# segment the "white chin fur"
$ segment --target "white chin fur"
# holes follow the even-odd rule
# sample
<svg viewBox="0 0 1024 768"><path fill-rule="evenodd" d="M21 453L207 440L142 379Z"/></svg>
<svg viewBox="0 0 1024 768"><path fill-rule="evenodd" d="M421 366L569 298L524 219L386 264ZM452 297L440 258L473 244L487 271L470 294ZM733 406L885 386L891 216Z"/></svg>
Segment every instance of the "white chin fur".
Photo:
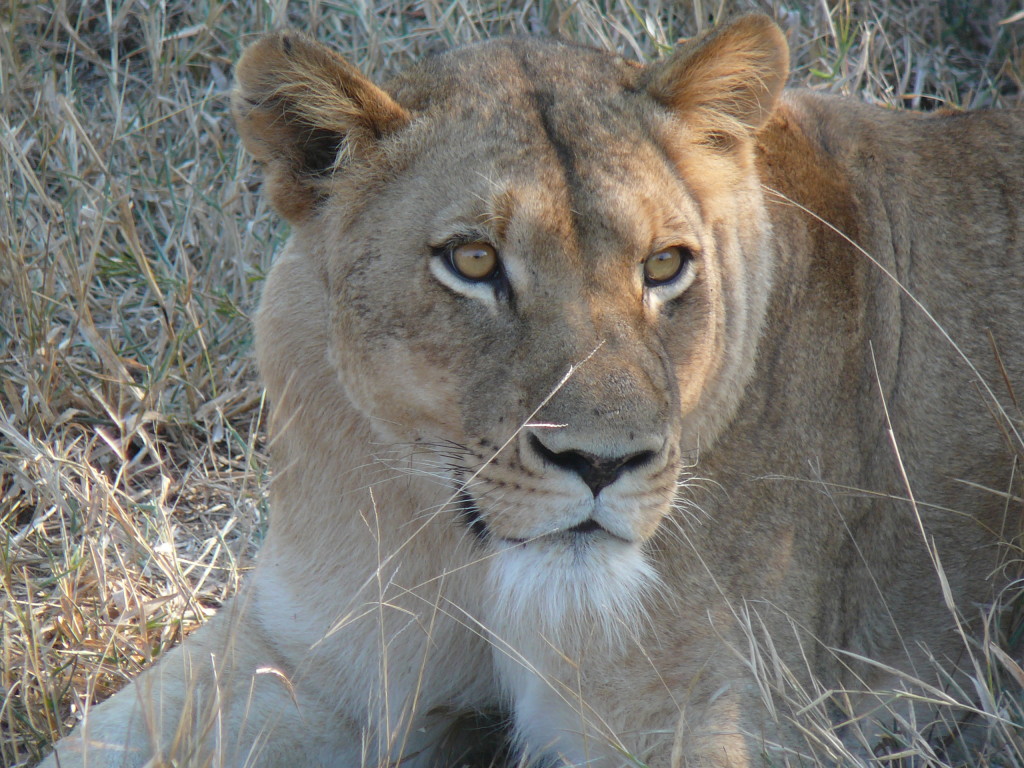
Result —
<svg viewBox="0 0 1024 768"><path fill-rule="evenodd" d="M656 572L638 546L605 536L580 537L569 535L518 544L506 544L490 559L488 623L498 654L504 650L514 657L520 654L532 656L538 642L557 652L577 658L585 652L613 654L626 648L646 619L644 598L660 584Z"/></svg>

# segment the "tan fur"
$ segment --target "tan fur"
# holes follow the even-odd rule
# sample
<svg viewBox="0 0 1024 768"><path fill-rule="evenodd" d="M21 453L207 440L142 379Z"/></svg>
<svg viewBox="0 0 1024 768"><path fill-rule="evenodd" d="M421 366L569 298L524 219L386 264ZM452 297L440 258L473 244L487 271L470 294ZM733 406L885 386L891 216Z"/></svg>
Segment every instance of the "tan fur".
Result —
<svg viewBox="0 0 1024 768"><path fill-rule="evenodd" d="M984 608L1010 578L1004 547L1020 530L1020 482L1013 469L1022 426L1005 382L1024 383L1024 113L918 116L801 91L781 92L788 57L782 34L766 18L752 15L647 68L557 41L500 40L429 58L380 89L324 47L291 33L267 36L249 49L238 66L234 110L244 142L266 168L266 193L294 229L267 282L257 322L258 359L274 407L272 527L247 590L220 617L89 718L76 737L58 745L62 765L119 765L141 765L154 750L183 761L281 766L432 765L460 712L504 711L517 749L531 759L595 765L714 766L857 761L899 717L928 719L935 710L898 694L946 691L970 665L964 637L979 631ZM492 283L467 283L444 263L444 248L473 240L493 244L505 271ZM643 260L674 245L694 253L692 285L645 286Z"/></svg>

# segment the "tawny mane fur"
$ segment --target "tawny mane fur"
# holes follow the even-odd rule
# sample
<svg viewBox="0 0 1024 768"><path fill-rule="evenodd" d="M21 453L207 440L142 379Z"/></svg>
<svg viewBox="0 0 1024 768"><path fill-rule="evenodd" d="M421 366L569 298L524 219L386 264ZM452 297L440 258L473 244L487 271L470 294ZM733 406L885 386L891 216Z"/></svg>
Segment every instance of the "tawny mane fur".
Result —
<svg viewBox="0 0 1024 768"><path fill-rule="evenodd" d="M432 765L444 763L466 714L496 713L515 758L551 765L747 766L816 759L850 764L936 714L935 700L970 671L970 637L983 630L987 606L1012 577L1008 554L1020 527L1020 415L1007 384L1024 382L1024 114L1011 111L921 116L803 91L784 91L789 51L778 27L757 15L744 17L646 67L556 40L497 40L427 58L381 88L325 47L293 32L268 35L252 45L237 66L233 111L245 144L265 169L265 193L293 231L267 282L257 322L258 361L274 408L272 526L246 591L215 619L57 746L61 765L142 765L154 755L206 764L287 766Z"/></svg>

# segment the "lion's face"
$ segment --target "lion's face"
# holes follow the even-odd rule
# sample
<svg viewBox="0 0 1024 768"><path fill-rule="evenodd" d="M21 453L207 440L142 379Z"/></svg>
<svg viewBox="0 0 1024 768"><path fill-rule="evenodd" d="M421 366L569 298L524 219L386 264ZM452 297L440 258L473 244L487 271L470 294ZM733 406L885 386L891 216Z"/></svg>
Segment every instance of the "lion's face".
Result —
<svg viewBox="0 0 1024 768"><path fill-rule="evenodd" d="M451 488L450 505L432 513L449 520L506 563L503 574L563 564L579 583L616 574L628 594L650 580L641 551L672 507L680 472L732 417L739 391L750 373L770 277L765 266L768 229L753 170L747 124L763 118L781 80L756 96L733 89L719 101L744 115L692 112L682 120L675 102L710 98L706 89L695 96L684 87L693 64L684 57L645 69L594 51L554 42L501 41L430 58L390 85L388 95L360 78L345 87L361 108L358 121L321 99L325 77L288 102L258 141L288 143L289 165L264 151L270 196L295 225L294 240L324 274L331 308L329 356L351 401L369 417L386 445L406 450L414 467L442 478ZM286 38L261 53L279 59L269 69L287 72L287 82L259 101L242 93L235 105L245 135L305 69L341 67L326 51L300 39ZM348 119L352 125L332 147L326 125ZM256 82L242 63L239 82Z"/></svg>
<svg viewBox="0 0 1024 768"><path fill-rule="evenodd" d="M671 505L681 464L713 437L700 416L702 393L723 374L722 345L729 332L730 282L745 278L731 263L750 257L722 251L738 248L739 232L758 222L735 215L747 200L742 156L699 145L668 112L622 88L638 75L631 67L582 50L506 44L490 48L483 67L477 51L468 70L457 54L432 66L456 70L461 80L447 94L434 93L418 119L389 146L389 172L370 188L338 191L330 200L361 196L356 213L341 204L322 218L329 229L320 246L333 299L334 362L349 393L389 440L412 443L432 452L438 468L454 482L459 517L481 540L541 546L581 555L590 547L637 545L650 538ZM542 72L546 66L558 73L568 55L594 59L604 69L589 82L565 82ZM478 84L471 111L458 108L471 82ZM521 57L542 74L513 74Z"/></svg>

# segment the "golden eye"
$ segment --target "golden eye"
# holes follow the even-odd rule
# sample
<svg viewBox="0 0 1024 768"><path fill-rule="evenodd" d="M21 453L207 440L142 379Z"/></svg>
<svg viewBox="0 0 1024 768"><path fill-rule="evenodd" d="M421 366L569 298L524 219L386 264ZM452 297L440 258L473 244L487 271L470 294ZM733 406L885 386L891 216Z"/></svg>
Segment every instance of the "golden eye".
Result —
<svg viewBox="0 0 1024 768"><path fill-rule="evenodd" d="M643 263L645 283L649 286L655 286L667 283L679 276L692 258L692 254L689 249L681 246L673 246L651 254Z"/></svg>
<svg viewBox="0 0 1024 768"><path fill-rule="evenodd" d="M468 280L481 281L493 278L499 269L499 262L497 253L493 246L484 242L472 242L457 246L450 251L449 258L450 265L459 275Z"/></svg>

